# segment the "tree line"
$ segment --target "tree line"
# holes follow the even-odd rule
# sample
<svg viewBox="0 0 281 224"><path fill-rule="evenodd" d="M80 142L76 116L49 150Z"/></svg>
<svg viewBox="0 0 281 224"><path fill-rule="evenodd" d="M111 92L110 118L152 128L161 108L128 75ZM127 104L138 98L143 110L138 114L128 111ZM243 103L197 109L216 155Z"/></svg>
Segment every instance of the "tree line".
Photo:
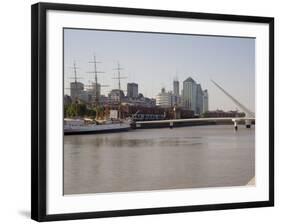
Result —
<svg viewBox="0 0 281 224"><path fill-rule="evenodd" d="M91 108L86 105L87 104L79 103L70 103L72 104L64 105L64 117L70 117L68 118L79 117L88 117L95 118L96 116L97 109L95 108Z"/></svg>

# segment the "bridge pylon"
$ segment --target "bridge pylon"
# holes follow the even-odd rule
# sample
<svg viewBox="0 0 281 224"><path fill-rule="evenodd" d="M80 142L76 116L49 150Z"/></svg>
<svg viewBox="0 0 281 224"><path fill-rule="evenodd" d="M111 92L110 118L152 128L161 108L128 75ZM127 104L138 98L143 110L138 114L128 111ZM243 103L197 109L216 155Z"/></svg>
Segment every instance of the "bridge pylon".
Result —
<svg viewBox="0 0 281 224"><path fill-rule="evenodd" d="M255 116L255 114L246 107L231 95L218 84L215 81L211 80L212 83L217 87L229 98L244 112L247 118L254 118ZM246 128L250 128L251 126L251 119L245 119L245 124ZM234 123L234 126L237 125L236 120Z"/></svg>

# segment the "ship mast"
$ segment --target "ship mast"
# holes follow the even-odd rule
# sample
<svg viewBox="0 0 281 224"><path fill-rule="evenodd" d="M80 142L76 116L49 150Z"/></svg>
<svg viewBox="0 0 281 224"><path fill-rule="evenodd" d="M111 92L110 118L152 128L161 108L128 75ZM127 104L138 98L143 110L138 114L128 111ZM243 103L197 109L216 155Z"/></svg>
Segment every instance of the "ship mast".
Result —
<svg viewBox="0 0 281 224"><path fill-rule="evenodd" d="M94 54L93 59L93 61L89 61L90 64L94 64L94 70L89 72L90 73L94 75L94 79L95 93L95 106L98 107L99 103L99 98L98 83L98 74L101 73L105 73L101 71L98 71L97 68L97 64L102 62L100 62L96 60L96 56ZM93 85L92 86L93 88Z"/></svg>
<svg viewBox="0 0 281 224"><path fill-rule="evenodd" d="M77 69L75 61L74 61L73 65L74 73L74 77L76 85L77 88Z"/></svg>
<svg viewBox="0 0 281 224"><path fill-rule="evenodd" d="M78 85L78 81L77 81L79 77L77 77L77 71L78 67L77 69L75 61L73 63L73 67L70 68L72 68L74 73L74 77L70 77L70 79L74 79L75 87L75 95L74 97L76 101L78 97L78 90L77 92Z"/></svg>
<svg viewBox="0 0 281 224"><path fill-rule="evenodd" d="M73 65L73 67L69 67L73 69L74 77L70 77L70 79L74 79L75 88L74 95L73 97L75 101L75 105L76 115L77 117L77 113L78 109L77 106L79 97L78 90L78 79L82 78L81 77L77 77L77 69L80 69L76 66L76 62L74 60ZM72 91L72 88L70 88L70 91Z"/></svg>
<svg viewBox="0 0 281 224"><path fill-rule="evenodd" d="M121 72L120 71L124 69L122 67L121 69L119 62L117 64L117 68L112 69L115 70L117 70L117 77L112 78L115 79L119 80L118 81L119 98L119 118L121 118L121 79L124 79L128 77L121 76Z"/></svg>
<svg viewBox="0 0 281 224"><path fill-rule="evenodd" d="M76 62L74 60L73 65L73 67L69 67L73 69L74 77L70 77L69 79L74 79L75 88L74 95L75 93L74 99L77 100L78 98L78 79L81 79L81 77L78 77L77 74L77 69L80 69L76 66Z"/></svg>
<svg viewBox="0 0 281 224"><path fill-rule="evenodd" d="M108 87L108 85L99 85L98 82L98 74L103 73L105 72L99 71L98 72L97 65L98 63L102 63L96 60L96 56L94 54L93 59L93 61L89 61L90 64L94 64L94 70L89 72L90 73L94 75L94 85L91 85L91 87L95 86L95 106L98 111L99 102L100 104L99 100L100 102L99 96L100 98L99 93L100 95L99 91L99 88L104 87ZM97 117L98 119L98 115L97 113Z"/></svg>

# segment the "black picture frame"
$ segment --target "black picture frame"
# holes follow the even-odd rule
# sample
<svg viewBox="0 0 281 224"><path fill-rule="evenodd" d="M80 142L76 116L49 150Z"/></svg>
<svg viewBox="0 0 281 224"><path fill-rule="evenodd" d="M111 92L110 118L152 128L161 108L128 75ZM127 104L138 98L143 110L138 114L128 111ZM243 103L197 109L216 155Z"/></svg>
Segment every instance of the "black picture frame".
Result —
<svg viewBox="0 0 281 224"><path fill-rule="evenodd" d="M37 221L45 221L66 220L94 218L140 215L186 212L246 208L263 207L274 206L274 18L268 17L262 17L201 13L177 11L171 11L144 9L111 7L48 3L37 3L32 6L32 12L31 23L32 27L31 68L32 85L31 93L32 97L31 114L32 139L31 168L31 218ZM47 125L46 120L46 62L46 12L49 10L57 10L81 12L95 12L116 14L150 16L176 18L186 18L212 20L261 23L269 25L269 123L269 200L262 201L235 203L215 204L188 206L166 207L107 211L60 214L54 214L50 215L46 213L46 174L46 129Z"/></svg>

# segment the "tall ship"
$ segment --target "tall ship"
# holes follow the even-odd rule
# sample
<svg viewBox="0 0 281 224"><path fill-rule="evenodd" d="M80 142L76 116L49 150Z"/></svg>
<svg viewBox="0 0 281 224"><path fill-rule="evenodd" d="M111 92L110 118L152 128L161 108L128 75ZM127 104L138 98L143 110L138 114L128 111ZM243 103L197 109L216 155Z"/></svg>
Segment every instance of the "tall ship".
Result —
<svg viewBox="0 0 281 224"><path fill-rule="evenodd" d="M95 55L92 61L88 63L94 63L94 70L91 72L94 76L94 81L92 85L94 93L94 102L91 103L91 106L95 109L96 113L95 115L95 119L86 117L81 118L76 116L72 117L64 117L64 135L84 134L88 134L107 133L127 131L131 129L131 119L121 119L121 97L119 97L118 108L114 109L108 111L109 116L105 116L104 112L101 108L99 97L100 97L99 88L102 86L98 84L98 73L103 73L98 71L97 70L97 63ZM74 62L73 70L74 68L74 81L72 84L76 90L79 89L79 84L80 84L77 80L77 68ZM125 78L120 76L120 71L121 69L119 63L116 69L118 73L117 74L118 84L119 89L119 93L121 92L121 88L120 79ZM76 107L79 100L78 91L74 91L73 99L74 97Z"/></svg>
<svg viewBox="0 0 281 224"><path fill-rule="evenodd" d="M64 118L64 133L65 135L78 134L86 134L105 133L109 133L126 131L130 130L131 126L130 125L130 121L109 121L101 124L99 123L94 122L88 119L70 119L66 118L65 120Z"/></svg>

